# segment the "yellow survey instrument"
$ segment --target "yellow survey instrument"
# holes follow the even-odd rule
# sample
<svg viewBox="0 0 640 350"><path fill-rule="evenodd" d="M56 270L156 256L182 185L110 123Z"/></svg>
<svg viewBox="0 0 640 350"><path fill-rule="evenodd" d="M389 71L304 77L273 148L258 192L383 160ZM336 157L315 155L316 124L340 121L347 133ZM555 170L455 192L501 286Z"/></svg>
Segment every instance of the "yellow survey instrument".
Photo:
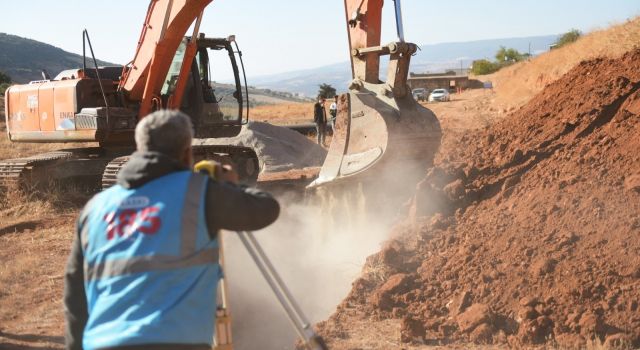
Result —
<svg viewBox="0 0 640 350"><path fill-rule="evenodd" d="M232 322L230 313L228 309L228 304L227 295L228 295L226 282L224 277L225 275L224 271L225 267L224 260L222 235L218 234L218 240L220 248L219 263L223 271L221 280L220 281L220 302L217 302L215 329L214 350L233 350L232 337ZM207 160L202 160L194 165L194 171L200 173L205 173L215 180L218 169L222 166L218 162Z"/></svg>

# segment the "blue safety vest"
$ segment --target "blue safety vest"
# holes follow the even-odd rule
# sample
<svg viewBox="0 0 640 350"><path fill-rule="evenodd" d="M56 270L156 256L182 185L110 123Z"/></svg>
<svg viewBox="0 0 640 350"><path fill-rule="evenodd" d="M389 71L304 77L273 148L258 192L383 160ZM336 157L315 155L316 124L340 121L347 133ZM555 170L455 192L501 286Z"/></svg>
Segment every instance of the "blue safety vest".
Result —
<svg viewBox="0 0 640 350"><path fill-rule="evenodd" d="M206 225L204 208L207 177L187 171L180 171L158 178L136 189L126 189L118 185L112 187L95 196L87 205L81 218L85 284L89 316L84 332L83 345L85 349L144 344L212 344L215 316L217 282L221 274L218 262L218 239L211 240Z"/></svg>

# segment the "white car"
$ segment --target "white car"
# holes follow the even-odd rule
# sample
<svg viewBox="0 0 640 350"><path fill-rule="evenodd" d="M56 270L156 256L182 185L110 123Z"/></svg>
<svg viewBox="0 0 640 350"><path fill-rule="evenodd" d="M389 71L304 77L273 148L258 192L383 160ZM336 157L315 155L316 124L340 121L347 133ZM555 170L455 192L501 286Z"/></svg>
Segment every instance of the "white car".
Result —
<svg viewBox="0 0 640 350"><path fill-rule="evenodd" d="M429 96L428 100L429 102L440 101L450 101L450 96L449 92L445 89L434 89Z"/></svg>

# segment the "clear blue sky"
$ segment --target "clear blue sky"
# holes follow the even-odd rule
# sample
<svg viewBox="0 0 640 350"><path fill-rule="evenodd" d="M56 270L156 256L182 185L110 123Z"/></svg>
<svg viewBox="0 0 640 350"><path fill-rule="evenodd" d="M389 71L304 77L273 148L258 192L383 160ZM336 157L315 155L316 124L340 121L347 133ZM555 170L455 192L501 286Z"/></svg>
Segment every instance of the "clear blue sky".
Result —
<svg viewBox="0 0 640 350"><path fill-rule="evenodd" d="M209 36L225 36L235 34L243 52L249 76L254 76L315 67L348 60L347 41L342 0L311 1L307 0L215 0L206 10L201 30ZM483 0L436 1L432 0L402 0L405 36L408 41L423 44L564 33L573 27L587 32L640 15L640 0ZM85 27L89 30L97 57L116 63L125 63L131 60L149 2L145 0L66 0L62 1L42 0L3 1L0 31L42 41L72 52L80 53L82 49L81 32ZM392 0L385 0L383 42L395 40L395 29Z"/></svg>

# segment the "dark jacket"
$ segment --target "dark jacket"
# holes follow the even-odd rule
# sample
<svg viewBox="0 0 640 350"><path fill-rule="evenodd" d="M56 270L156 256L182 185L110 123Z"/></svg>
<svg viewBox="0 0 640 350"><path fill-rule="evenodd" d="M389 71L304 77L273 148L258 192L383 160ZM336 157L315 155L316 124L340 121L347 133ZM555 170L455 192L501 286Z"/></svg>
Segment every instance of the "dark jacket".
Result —
<svg viewBox="0 0 640 350"><path fill-rule="evenodd" d="M207 189L205 206L207 227L212 240L220 229L236 231L248 231L261 229L274 222L279 214L279 204L272 196L259 190L210 180ZM88 314L84 284L83 267L84 261L80 238L83 227L79 221L65 273L65 290L64 299L66 323L67 327L65 336L68 349L82 349L82 339L84 328L88 319ZM126 188L137 188L152 180L176 171L186 170L186 168L173 159L158 153L140 153L136 152L123 167L118 175L118 184ZM193 347L180 345L175 348L188 349L203 348L204 344ZM149 348L158 348L154 344L141 347L122 347L122 349L134 348L138 349ZM169 349L171 345L166 345L162 348ZM79 217L83 217L82 212Z"/></svg>
<svg viewBox="0 0 640 350"><path fill-rule="evenodd" d="M325 109L323 105L319 102L316 102L314 106L314 122L317 124L326 124L327 121Z"/></svg>

